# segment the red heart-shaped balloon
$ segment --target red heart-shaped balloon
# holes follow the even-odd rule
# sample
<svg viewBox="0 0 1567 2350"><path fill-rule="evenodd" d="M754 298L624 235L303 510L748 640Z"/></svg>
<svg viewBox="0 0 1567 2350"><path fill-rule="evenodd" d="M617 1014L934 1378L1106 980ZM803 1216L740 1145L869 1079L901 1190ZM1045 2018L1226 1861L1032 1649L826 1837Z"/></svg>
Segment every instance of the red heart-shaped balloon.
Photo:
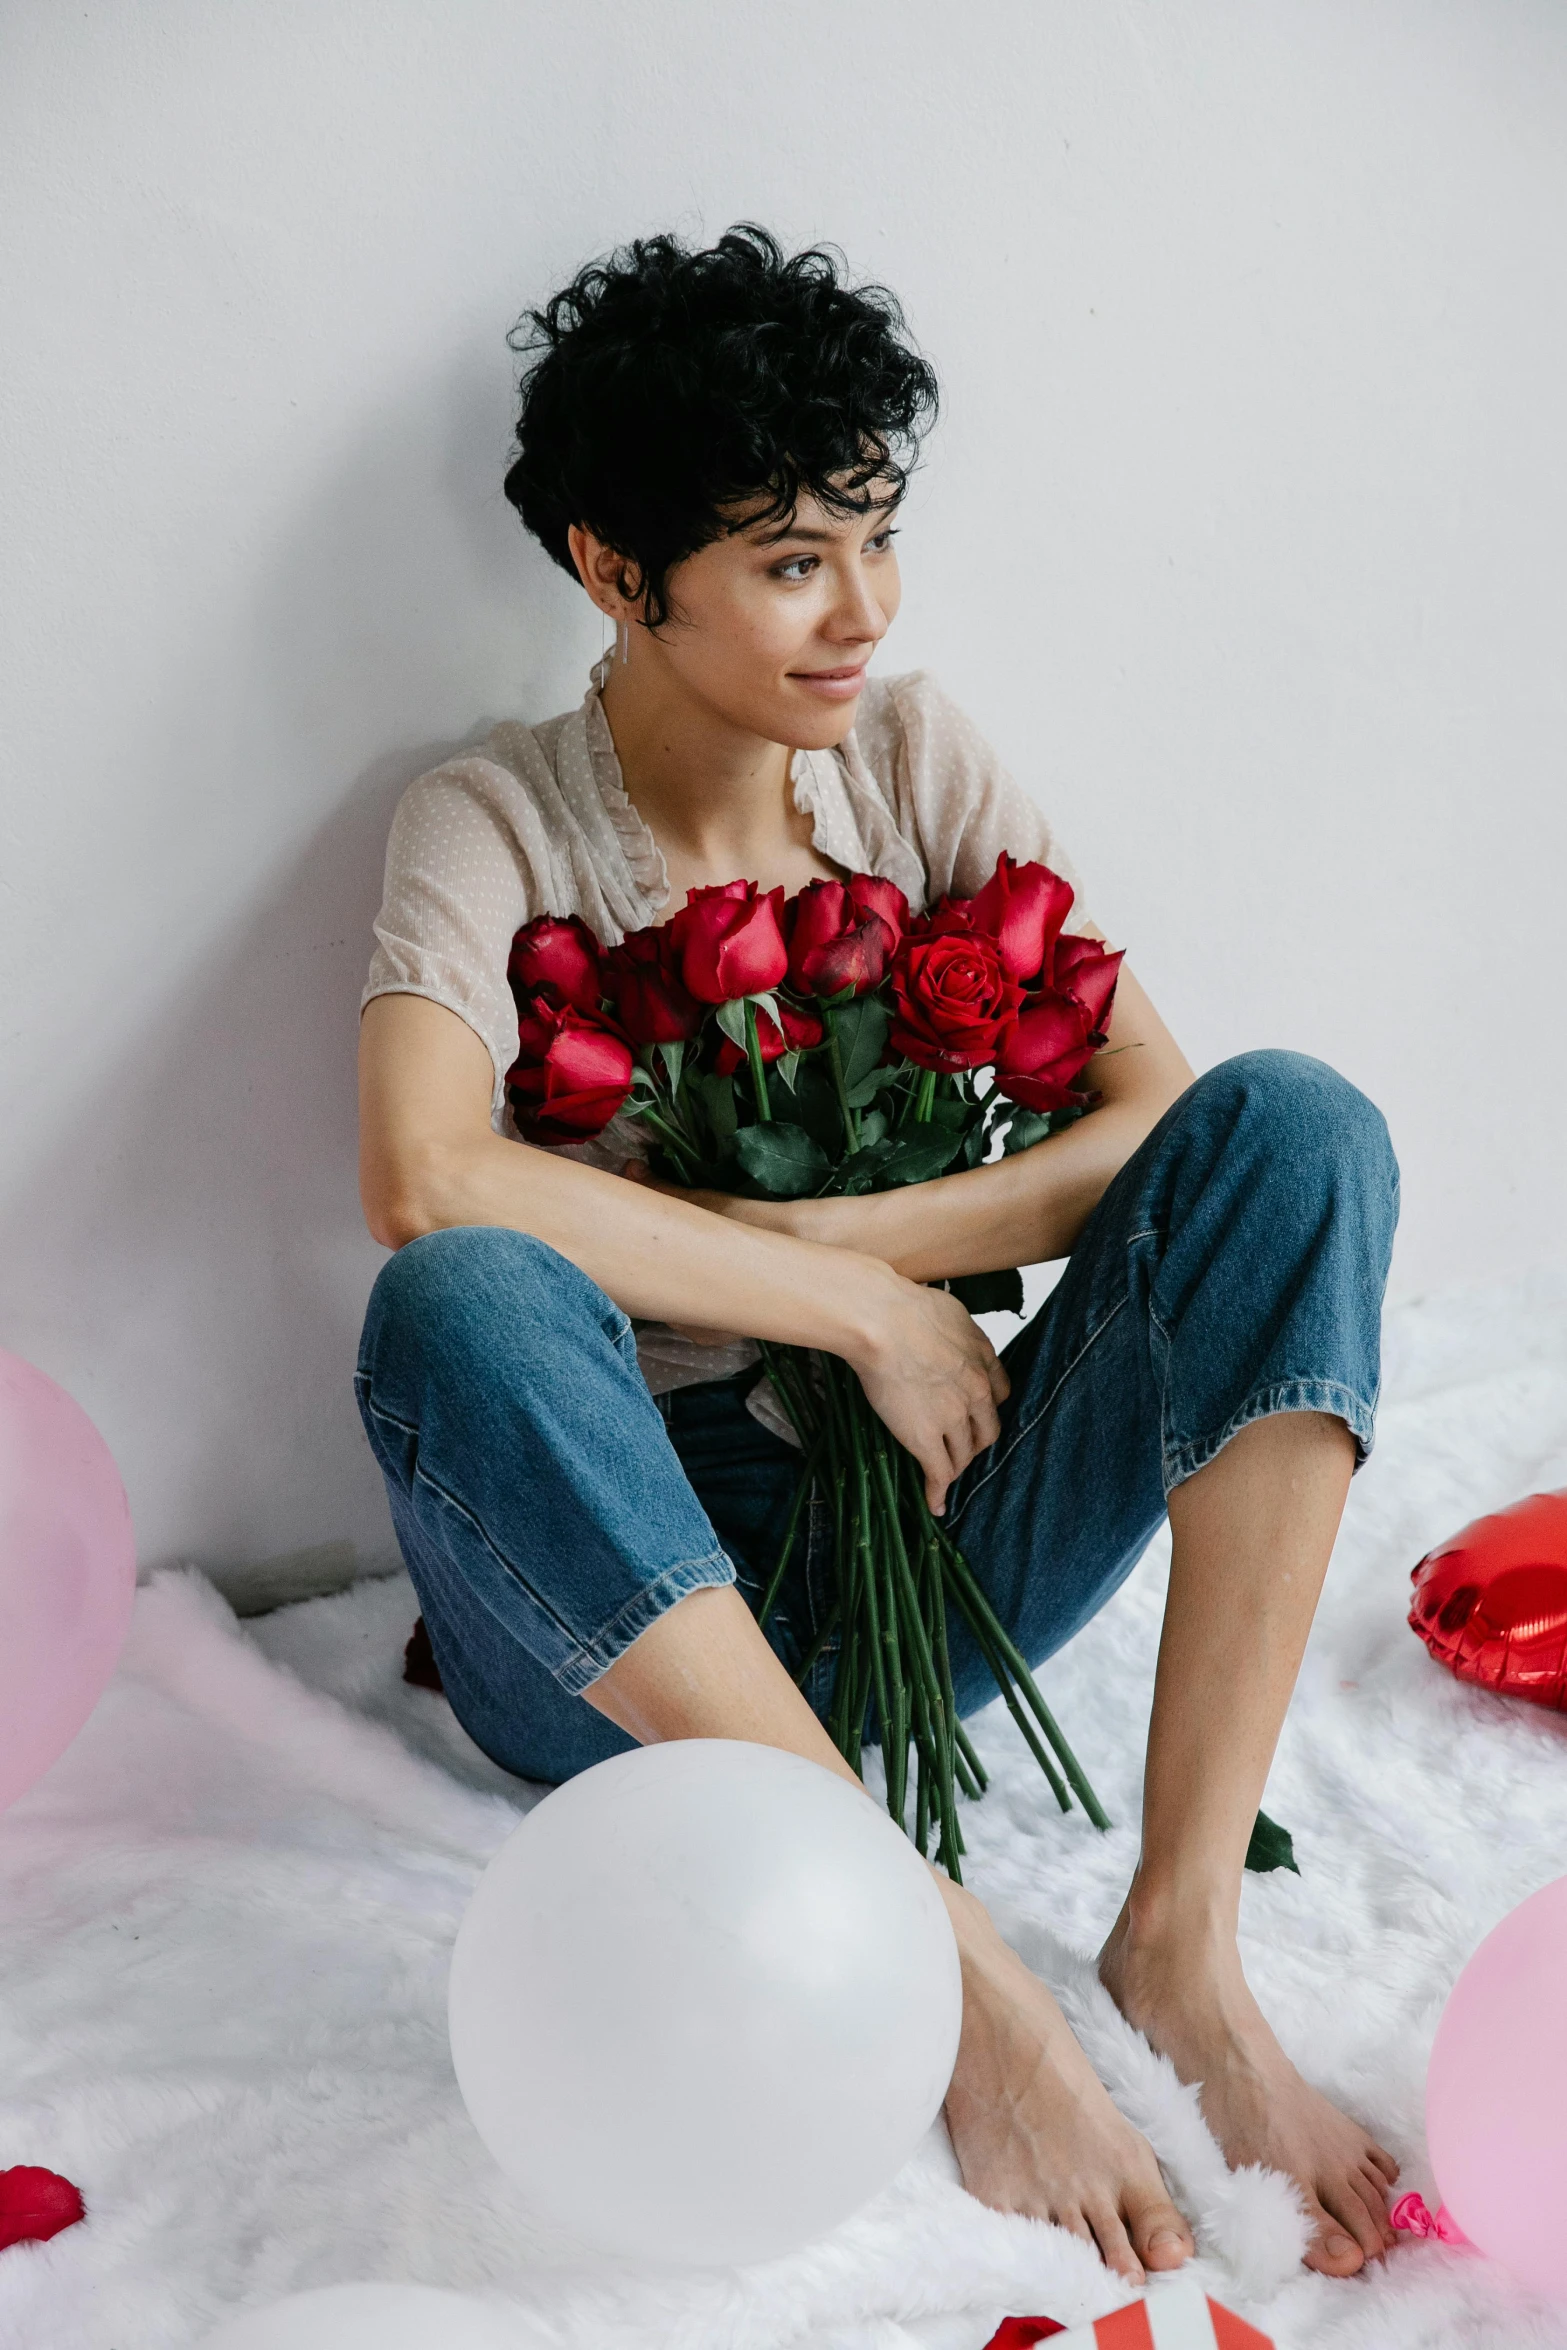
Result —
<svg viewBox="0 0 1567 2350"><path fill-rule="evenodd" d="M1465 1681L1567 1712L1567 1490L1531 1496L1498 1513L1478 1519L1421 1561L1413 1573L1415 1596L1408 1621L1436 1658Z"/></svg>

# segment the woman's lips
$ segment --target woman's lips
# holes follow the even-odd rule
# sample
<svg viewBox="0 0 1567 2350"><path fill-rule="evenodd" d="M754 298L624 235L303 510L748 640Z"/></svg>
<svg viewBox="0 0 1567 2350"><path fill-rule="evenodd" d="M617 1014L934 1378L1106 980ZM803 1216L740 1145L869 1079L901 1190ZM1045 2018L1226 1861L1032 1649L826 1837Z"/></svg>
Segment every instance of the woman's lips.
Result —
<svg viewBox="0 0 1567 2350"><path fill-rule="evenodd" d="M862 690L868 661L851 667L814 671L790 672L790 678L810 691L830 700L852 699Z"/></svg>

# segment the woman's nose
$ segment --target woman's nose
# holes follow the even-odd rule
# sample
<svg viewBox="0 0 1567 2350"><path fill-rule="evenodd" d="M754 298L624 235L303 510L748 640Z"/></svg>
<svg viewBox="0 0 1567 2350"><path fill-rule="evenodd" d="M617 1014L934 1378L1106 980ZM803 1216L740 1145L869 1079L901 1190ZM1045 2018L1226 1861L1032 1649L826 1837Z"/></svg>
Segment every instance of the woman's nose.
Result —
<svg viewBox="0 0 1567 2350"><path fill-rule="evenodd" d="M852 571L839 575L840 587L827 623L826 633L837 643L878 643L887 632L889 623L886 615L856 563Z"/></svg>

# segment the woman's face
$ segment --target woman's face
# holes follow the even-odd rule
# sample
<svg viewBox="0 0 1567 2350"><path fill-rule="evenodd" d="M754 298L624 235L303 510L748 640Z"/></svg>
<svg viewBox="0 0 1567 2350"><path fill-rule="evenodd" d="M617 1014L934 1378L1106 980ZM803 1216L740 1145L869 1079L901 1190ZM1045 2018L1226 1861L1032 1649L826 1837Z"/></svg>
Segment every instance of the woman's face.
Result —
<svg viewBox="0 0 1567 2350"><path fill-rule="evenodd" d="M897 613L901 592L893 525L894 506L882 505L863 515L842 515L806 497L788 524L741 526L671 569L668 582L669 620L655 632L637 624L633 606L629 665L647 664L658 689L695 701L743 732L796 748L826 749L839 743L852 727L868 661ZM578 567L603 579L594 559L609 552L586 537Z"/></svg>

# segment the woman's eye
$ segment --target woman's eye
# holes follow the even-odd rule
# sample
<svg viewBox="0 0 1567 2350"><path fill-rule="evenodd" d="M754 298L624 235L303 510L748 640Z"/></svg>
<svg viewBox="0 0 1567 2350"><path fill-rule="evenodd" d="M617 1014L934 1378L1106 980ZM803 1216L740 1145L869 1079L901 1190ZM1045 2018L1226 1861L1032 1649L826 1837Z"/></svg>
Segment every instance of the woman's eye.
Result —
<svg viewBox="0 0 1567 2350"><path fill-rule="evenodd" d="M775 568L775 577L794 583L804 582L820 559L809 555L793 559Z"/></svg>
<svg viewBox="0 0 1567 2350"><path fill-rule="evenodd" d="M895 526L888 527L865 541L865 552L870 553L883 553L889 550L893 539L899 534Z"/></svg>

